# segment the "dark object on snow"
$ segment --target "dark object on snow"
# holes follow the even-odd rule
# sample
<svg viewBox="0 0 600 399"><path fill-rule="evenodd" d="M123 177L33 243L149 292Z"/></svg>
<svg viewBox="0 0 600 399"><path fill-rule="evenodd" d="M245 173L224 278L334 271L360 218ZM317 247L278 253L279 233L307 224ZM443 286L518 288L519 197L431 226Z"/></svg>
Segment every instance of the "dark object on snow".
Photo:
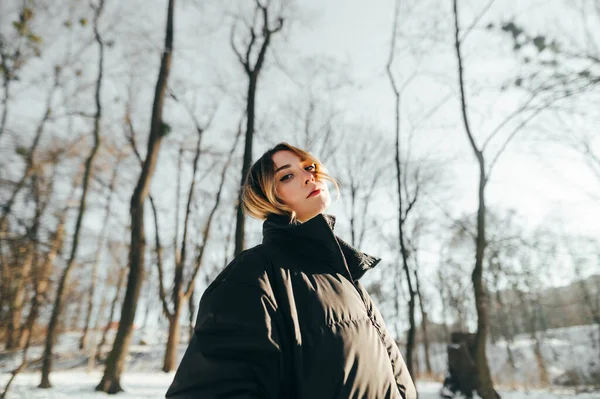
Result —
<svg viewBox="0 0 600 399"><path fill-rule="evenodd" d="M453 398L455 394L460 393L469 399L473 397L473 391L479 390L479 384L475 359L475 343L476 335L471 333L457 332L451 333L451 342L448 346L447 350L448 356L448 374L444 381L443 387L441 393L441 397L446 398ZM495 397L500 398L497 392Z"/></svg>

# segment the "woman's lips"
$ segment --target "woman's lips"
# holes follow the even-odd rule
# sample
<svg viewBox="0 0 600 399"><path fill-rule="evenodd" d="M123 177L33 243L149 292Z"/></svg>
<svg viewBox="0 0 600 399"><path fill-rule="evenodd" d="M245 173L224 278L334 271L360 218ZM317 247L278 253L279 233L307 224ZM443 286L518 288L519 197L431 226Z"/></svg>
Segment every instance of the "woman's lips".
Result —
<svg viewBox="0 0 600 399"><path fill-rule="evenodd" d="M307 198L309 198L317 195L320 194L321 190L320 189L316 189L314 190L309 194Z"/></svg>

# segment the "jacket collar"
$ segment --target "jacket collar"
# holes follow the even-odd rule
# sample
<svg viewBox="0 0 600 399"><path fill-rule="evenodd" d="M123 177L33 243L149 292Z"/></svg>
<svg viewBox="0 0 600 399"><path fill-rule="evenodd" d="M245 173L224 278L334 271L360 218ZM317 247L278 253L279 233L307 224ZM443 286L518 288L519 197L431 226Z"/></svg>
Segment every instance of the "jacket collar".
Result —
<svg viewBox="0 0 600 399"><path fill-rule="evenodd" d="M291 222L288 216L272 214L268 216L263 225L263 244L285 241L293 246L295 242L299 248L308 248L307 254L317 257L323 257L323 253L313 248L315 244L324 249L326 254L342 260L354 281L360 279L366 271L377 265L382 259L361 252L335 235L334 230L336 217L328 214L320 214L303 223L297 222Z"/></svg>

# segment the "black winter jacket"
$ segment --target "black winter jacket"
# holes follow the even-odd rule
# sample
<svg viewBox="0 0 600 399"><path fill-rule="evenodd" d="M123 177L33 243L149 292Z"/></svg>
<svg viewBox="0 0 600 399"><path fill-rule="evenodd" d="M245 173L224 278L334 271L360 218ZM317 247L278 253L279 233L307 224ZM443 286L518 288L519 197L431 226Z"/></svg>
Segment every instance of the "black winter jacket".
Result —
<svg viewBox="0 0 600 399"><path fill-rule="evenodd" d="M400 352L384 325L382 318L365 289L358 281L366 271L379 263L379 259L358 251L334 235L335 217L328 215L319 215L302 224L290 224L287 217L272 215L263 224L263 243L242 253L232 261L206 290L200 302L194 335L186 351L166 396L179 399L246 398L318 399L346 398L375 399L394 398L415 399L417 394Z"/></svg>

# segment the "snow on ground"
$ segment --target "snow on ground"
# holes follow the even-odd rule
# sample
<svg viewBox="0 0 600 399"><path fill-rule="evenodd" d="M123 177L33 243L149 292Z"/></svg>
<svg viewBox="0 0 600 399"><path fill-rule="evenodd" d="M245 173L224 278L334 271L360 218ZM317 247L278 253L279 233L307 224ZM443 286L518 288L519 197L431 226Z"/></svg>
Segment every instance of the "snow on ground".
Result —
<svg viewBox="0 0 600 399"><path fill-rule="evenodd" d="M542 355L545 361L548 374L551 383L558 385L567 383L588 385L600 383L600 330L597 325L553 329L537 334ZM487 355L491 373L493 378L496 383L512 386L535 386L539 384L540 374L534 354L535 342L528 333L515 336L511 342L501 341L487 344ZM445 344L431 344L431 362L434 375L443 375L447 366L447 350ZM420 370L424 372L424 351L421 345L417 352L419 359ZM514 369L509 363L508 348L514 363Z"/></svg>
<svg viewBox="0 0 600 399"><path fill-rule="evenodd" d="M133 372L125 373L122 379L122 385L125 391L114 396L99 392L95 392L94 388L103 375L99 370L89 373L78 371L61 371L51 374L52 389L37 389L40 377L39 373L26 373L18 376L13 385L7 399L61 399L65 398L90 399L136 399L163 398L167 388L173 377L173 373L149 372ZM571 391L563 390L559 392L537 391L522 391L500 392L503 399L562 399L566 398L589 399L600 399L600 393L584 393L576 394ZM439 399L440 383L422 381L417 383L419 399ZM0 384L4 386L9 374L0 374Z"/></svg>
<svg viewBox="0 0 600 399"><path fill-rule="evenodd" d="M69 333L60 335L56 348L53 373L49 376L54 388L48 389L37 389L40 379L39 362L35 363L16 378L6 399L45 399L72 398L87 399L110 398L125 399L162 398L173 378L173 373L164 373L160 371L164 354L164 343L166 338L162 336L144 337L145 345L138 341L130 347L126 370L122 376L121 383L126 392L113 396L93 391L101 378L104 368L100 363L88 373L88 354L77 351L80 333ZM580 326L547 331L540 337L542 350L551 378L555 382L572 371L577 371L581 377L579 381L584 384L585 377L597 373L600 354L600 341L597 326ZM509 345L515 362L516 370L510 369L507 364L506 341L488 345L488 356L494 379L505 387L517 386L524 387L536 385L538 372L532 353L533 342L529 336L517 336ZM588 393L578 393L574 390L555 386L552 390L520 390L499 389L503 399L558 399L567 398L600 399L600 392ZM20 353L12 354L0 351L0 393L10 377L9 373L20 361ZM446 358L445 344L433 345L432 361L435 375L444 375ZM419 399L438 399L441 386L440 382L418 381ZM35 345L29 352L29 359L39 358L43 348ZM183 355L187 345L181 344L178 351L179 360ZM106 345L105 352L110 350L110 345Z"/></svg>

